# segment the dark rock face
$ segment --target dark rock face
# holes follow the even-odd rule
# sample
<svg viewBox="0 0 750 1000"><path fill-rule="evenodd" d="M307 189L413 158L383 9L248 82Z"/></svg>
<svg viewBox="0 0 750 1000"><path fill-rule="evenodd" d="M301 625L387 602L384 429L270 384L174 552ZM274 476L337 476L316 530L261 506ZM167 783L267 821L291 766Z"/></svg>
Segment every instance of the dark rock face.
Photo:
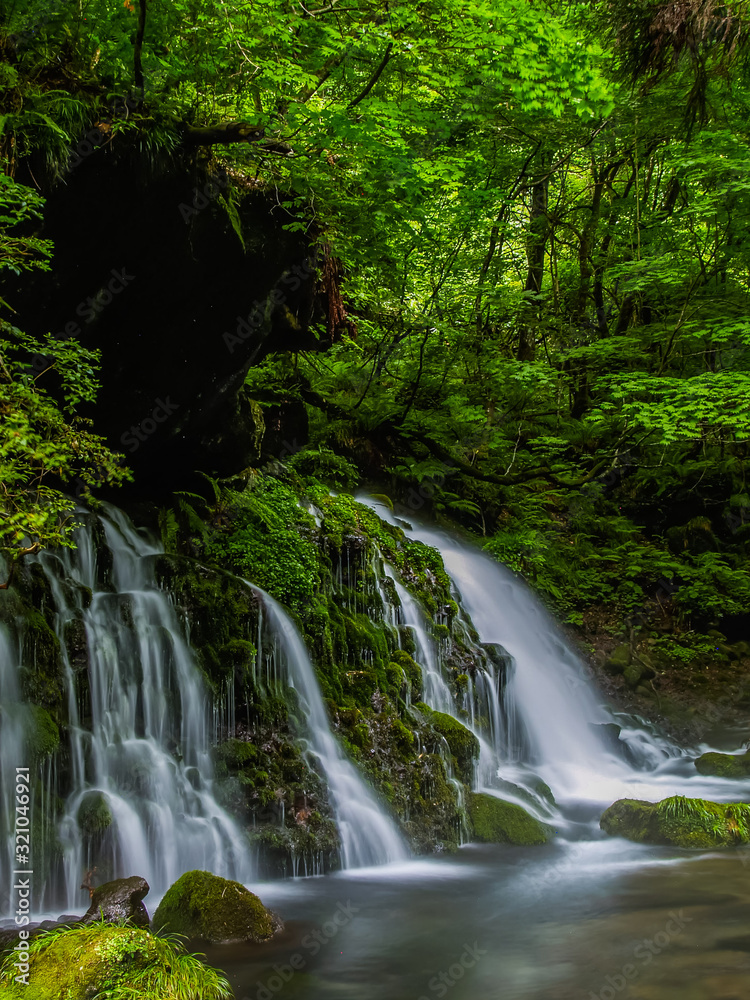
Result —
<svg viewBox="0 0 750 1000"><path fill-rule="evenodd" d="M222 475L238 471L259 453L258 421L239 394L249 367L270 352L321 346L310 330L317 284L316 261L307 240L282 228L290 216L269 196L247 182L187 158L163 154L160 163L149 165L135 152L99 152L87 159L47 196L43 236L55 241L53 271L30 277L23 290L8 288L21 324L29 333L73 337L102 353L101 379L103 387L93 416L99 430L137 473L134 491L169 485L198 468Z"/></svg>
<svg viewBox="0 0 750 1000"><path fill-rule="evenodd" d="M142 901L150 888L146 880L138 876L115 880L95 888L89 909L80 921L83 925L103 918L108 922L127 921L139 927L148 927L150 922L148 913Z"/></svg>

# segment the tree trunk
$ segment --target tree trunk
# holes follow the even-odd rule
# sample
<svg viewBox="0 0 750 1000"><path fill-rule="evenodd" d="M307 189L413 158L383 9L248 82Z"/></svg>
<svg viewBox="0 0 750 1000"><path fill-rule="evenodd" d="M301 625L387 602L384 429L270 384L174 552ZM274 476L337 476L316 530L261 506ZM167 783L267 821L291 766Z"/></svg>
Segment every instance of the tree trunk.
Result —
<svg viewBox="0 0 750 1000"><path fill-rule="evenodd" d="M537 157L535 173L536 177L531 187L530 218L527 239L527 275L524 291L535 296L541 292L544 273L544 262L549 231L548 208L548 193L549 179L546 172L550 156L541 150ZM522 313L522 320L516 358L520 361L533 361L535 356L535 328L539 313L539 303L535 298L525 304Z"/></svg>

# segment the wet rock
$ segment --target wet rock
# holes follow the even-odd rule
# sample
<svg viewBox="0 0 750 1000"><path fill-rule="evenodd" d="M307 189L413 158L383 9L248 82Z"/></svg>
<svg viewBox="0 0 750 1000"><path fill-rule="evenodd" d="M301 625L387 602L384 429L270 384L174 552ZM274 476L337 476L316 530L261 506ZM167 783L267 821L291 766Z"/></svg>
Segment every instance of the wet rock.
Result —
<svg viewBox="0 0 750 1000"><path fill-rule="evenodd" d="M283 926L278 917L264 906L259 898L238 882L225 879L205 871L192 871L185 874L170 887L156 911L153 923L155 929L180 934L218 944L225 944L246 941L261 943L269 940Z"/></svg>
<svg viewBox="0 0 750 1000"><path fill-rule="evenodd" d="M520 806L484 793L472 793L469 798L468 806L476 840L487 843L506 843L520 845L537 845L545 843L555 833L552 828L535 819Z"/></svg>
<svg viewBox="0 0 750 1000"><path fill-rule="evenodd" d="M696 769L703 775L713 775L726 778L741 779L750 777L750 749L743 754L737 755L714 752L707 752L695 760Z"/></svg>
<svg viewBox="0 0 750 1000"><path fill-rule="evenodd" d="M621 739L621 727L613 723L606 723L604 724L592 724L592 728L600 735L605 745L615 753L620 758L631 764L636 764L637 760L631 749L626 742Z"/></svg>
<svg viewBox="0 0 750 1000"><path fill-rule="evenodd" d="M149 927L149 915L142 901L150 888L146 880L138 876L133 876L128 878L114 880L99 887L94 890L89 909L81 920L82 925L103 919L111 923L126 921L138 927Z"/></svg>
<svg viewBox="0 0 750 1000"><path fill-rule="evenodd" d="M641 800L623 799L617 801L605 811L600 820L601 829L613 836L620 836L638 843L660 844L686 848L711 848L731 846L750 842L750 805L739 803L720 804L704 800L674 796L656 803Z"/></svg>

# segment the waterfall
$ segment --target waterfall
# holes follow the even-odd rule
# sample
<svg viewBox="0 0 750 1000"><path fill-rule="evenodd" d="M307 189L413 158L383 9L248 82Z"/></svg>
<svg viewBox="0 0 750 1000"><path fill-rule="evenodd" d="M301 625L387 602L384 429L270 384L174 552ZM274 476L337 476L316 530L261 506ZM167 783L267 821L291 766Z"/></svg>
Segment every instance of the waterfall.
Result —
<svg viewBox="0 0 750 1000"><path fill-rule="evenodd" d="M161 895L182 872L198 868L248 881L252 873L248 846L237 824L218 804L212 791L213 771L209 750L209 705L202 678L167 595L157 587L153 563L162 549L134 528L123 513L109 506L99 522L104 535L104 560L112 569L102 566L91 520L76 533L77 549L44 553L41 560L56 602L56 632L61 641L68 710L71 791L66 800L58 832L63 851L64 904L71 909L81 907L80 882L85 871L97 865L97 881L138 873L147 879L155 896ZM65 645L66 631L82 621L88 652L88 691Z"/></svg>
<svg viewBox="0 0 750 1000"><path fill-rule="evenodd" d="M562 811L592 817L618 798L629 797L655 801L676 794L733 802L750 783L698 775L691 755L637 722L612 712L587 675L585 666L531 590L513 573L474 546L408 515L399 518L384 504L364 495L356 497L388 523L402 528L409 537L438 549L461 605L469 615L482 643L501 645L512 661L502 692L483 661L484 651L476 648L477 676L474 687L496 704L492 755L488 758L486 738L455 706L441 707L475 732L483 746L476 788L519 802L543 818L546 808L535 787L534 775L540 775L552 790ZM432 639L424 631L421 610L396 580L406 622L414 629L419 660L428 677L439 670ZM634 764L617 752L602 725L614 722L625 726L621 738L639 762ZM435 708L445 703L443 676L425 686L436 700ZM524 788L520 799L514 792L514 785ZM541 810L529 801L535 797Z"/></svg>
<svg viewBox="0 0 750 1000"><path fill-rule="evenodd" d="M15 846L13 827L15 816L15 784L16 768L31 765L26 756L25 717L20 705L21 699L17 680L18 657L15 645L0 625L0 888L0 915L8 912L11 898L12 872L17 866L14 862Z"/></svg>
<svg viewBox="0 0 750 1000"><path fill-rule="evenodd" d="M308 748L317 759L326 779L340 839L342 864L345 869L382 865L389 862L406 860L409 856L404 840L364 782L356 768L346 757L331 730L315 671L302 638L291 619L281 606L263 591L246 581L261 600L270 621L284 657L287 683L296 692L303 721Z"/></svg>

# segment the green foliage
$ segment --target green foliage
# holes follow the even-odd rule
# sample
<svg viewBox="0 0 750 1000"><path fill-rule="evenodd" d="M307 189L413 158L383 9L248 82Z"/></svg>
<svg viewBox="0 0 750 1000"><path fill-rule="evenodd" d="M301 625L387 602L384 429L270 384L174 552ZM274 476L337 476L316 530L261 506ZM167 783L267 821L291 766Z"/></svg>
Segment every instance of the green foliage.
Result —
<svg viewBox="0 0 750 1000"><path fill-rule="evenodd" d="M243 491L223 490L211 513L212 529L204 539L203 548L207 557L222 567L250 580L293 609L302 609L310 602L315 592L317 561L315 548L312 542L302 537L299 528L310 525L311 519L299 506L296 495L278 479L259 473Z"/></svg>
<svg viewBox="0 0 750 1000"><path fill-rule="evenodd" d="M70 545L75 501L60 490L59 485L77 483L79 494L88 495L91 486L121 483L129 474L120 464L121 457L110 450L102 438L88 430L89 422L76 414L80 405L94 401L97 389L98 352L84 349L73 340L59 340L48 334L43 340L32 338L0 317L0 552L14 561L19 555L50 545ZM0 272L49 268L50 244L33 236L17 235L24 225L40 216L42 200L33 192L0 173ZM53 377L54 396L44 385Z"/></svg>
<svg viewBox="0 0 750 1000"><path fill-rule="evenodd" d="M80 927L57 929L38 935L30 941L29 984L15 982L16 968L11 964L16 958L7 956L0 970L0 985L7 1000L85 1000L94 996L102 1000L228 1000L232 992L224 976L201 962L198 956L187 954L177 941L157 937L142 929L126 926L109 925L102 921Z"/></svg>

